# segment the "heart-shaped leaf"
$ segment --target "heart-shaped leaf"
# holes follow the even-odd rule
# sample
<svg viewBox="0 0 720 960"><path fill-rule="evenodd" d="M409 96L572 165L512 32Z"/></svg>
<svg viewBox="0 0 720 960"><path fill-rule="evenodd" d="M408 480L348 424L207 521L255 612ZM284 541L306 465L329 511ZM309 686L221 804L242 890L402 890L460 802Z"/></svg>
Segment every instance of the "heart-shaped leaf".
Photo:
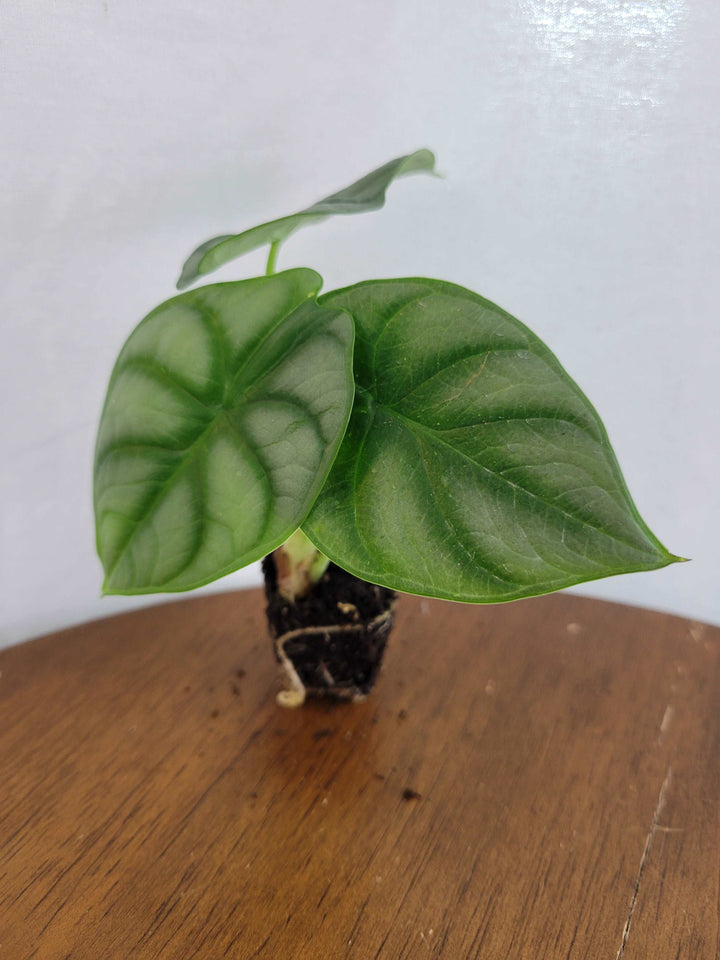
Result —
<svg viewBox="0 0 720 960"><path fill-rule="evenodd" d="M536 595L607 575L661 567L677 559L666 551L642 521L627 490L603 426L592 406L549 350L525 326L491 302L452 284L424 279L367 282L323 296L321 304L350 312L357 326L354 365L357 395L348 429L328 480L302 528L314 543L336 563L362 578L407 592L470 602L495 602Z"/></svg>
<svg viewBox="0 0 720 960"><path fill-rule="evenodd" d="M198 247L185 262L177 285L178 289L184 289L201 276L213 271L231 260L266 244L277 244L286 239L300 227L323 220L332 215L361 213L379 209L384 205L386 189L394 179L415 172L434 172L435 157L429 150L424 149L392 160L340 191L298 213L256 226L236 235L223 235L207 241Z"/></svg>
<svg viewBox="0 0 720 960"><path fill-rule="evenodd" d="M165 302L143 320L124 345L112 375L99 430L95 464L95 507L98 550L106 572L105 591L113 594L185 590L199 586L258 559L281 544L302 522L326 477L347 424L353 398L352 363L353 326L350 316L334 308L319 307L315 299L322 279L311 270L294 270L271 277L207 286Z"/></svg>

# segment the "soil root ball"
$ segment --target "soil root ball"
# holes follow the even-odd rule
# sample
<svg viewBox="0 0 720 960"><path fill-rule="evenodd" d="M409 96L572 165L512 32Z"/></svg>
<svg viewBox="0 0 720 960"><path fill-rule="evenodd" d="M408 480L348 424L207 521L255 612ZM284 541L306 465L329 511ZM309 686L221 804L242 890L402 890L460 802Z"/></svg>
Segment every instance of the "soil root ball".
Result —
<svg viewBox="0 0 720 960"><path fill-rule="evenodd" d="M288 687L278 697L279 704L297 707L308 696L322 696L345 700L363 700L376 681L391 628L397 594L393 591L357 578L331 563L322 578L306 597L291 602L278 594L275 564L271 555L264 559L262 564L267 602L266 610L276 657L283 669Z"/></svg>

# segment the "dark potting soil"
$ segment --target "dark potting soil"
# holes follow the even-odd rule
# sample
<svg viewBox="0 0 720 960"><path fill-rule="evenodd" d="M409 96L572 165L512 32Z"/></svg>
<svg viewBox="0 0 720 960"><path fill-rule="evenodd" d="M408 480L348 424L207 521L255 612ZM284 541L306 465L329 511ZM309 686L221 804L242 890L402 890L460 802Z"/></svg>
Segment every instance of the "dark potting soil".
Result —
<svg viewBox="0 0 720 960"><path fill-rule="evenodd" d="M343 698L368 694L376 679L392 624L391 610L397 595L394 591L363 581L331 563L319 582L307 596L291 603L278 594L275 564L271 554L263 560L268 619L273 636L291 662L308 693L326 694Z"/></svg>

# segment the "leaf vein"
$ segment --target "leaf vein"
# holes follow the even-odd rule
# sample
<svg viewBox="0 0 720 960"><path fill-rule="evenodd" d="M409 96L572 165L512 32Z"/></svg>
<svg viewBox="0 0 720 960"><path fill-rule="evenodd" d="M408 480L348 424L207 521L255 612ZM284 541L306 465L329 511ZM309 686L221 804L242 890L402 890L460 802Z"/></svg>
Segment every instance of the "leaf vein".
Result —
<svg viewBox="0 0 720 960"><path fill-rule="evenodd" d="M541 503L549 509L576 523L578 522L594 530L610 539L623 544L640 553L644 552L638 546L627 539L600 527L584 518L558 506L547 500L535 491L513 481L509 480L496 471L475 459L451 444L441 437L433 430L420 422L412 419L394 409L385 406L381 407L390 415L396 417L407 425L411 433L416 430L429 436L431 440L449 448L454 454L467 460L475 466L509 486L512 490L514 497L518 492Z"/></svg>

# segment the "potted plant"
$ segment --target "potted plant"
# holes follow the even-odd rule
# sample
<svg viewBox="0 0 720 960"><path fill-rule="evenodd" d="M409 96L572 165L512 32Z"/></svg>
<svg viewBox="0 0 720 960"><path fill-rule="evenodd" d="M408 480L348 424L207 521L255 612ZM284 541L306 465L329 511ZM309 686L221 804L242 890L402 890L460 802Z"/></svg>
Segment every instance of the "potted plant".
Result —
<svg viewBox="0 0 720 960"><path fill-rule="evenodd" d="M392 161L300 213L205 242L188 258L177 286L182 289L244 252L269 244L266 276L196 287L160 304L133 330L114 366L99 427L94 465L94 500L98 551L105 569L105 593L134 594L190 590L263 558L270 626L289 685L280 702L299 705L307 693L357 699L368 693L378 671L397 591L472 603L496 603L537 595L613 574L655 569L676 561L649 530L634 506L598 414L549 350L527 327L493 303L458 285L427 278L372 280L320 295L322 278L309 268L274 272L279 245L300 227L332 216L380 208L392 180L413 172L434 172L434 156L424 149Z"/></svg>

